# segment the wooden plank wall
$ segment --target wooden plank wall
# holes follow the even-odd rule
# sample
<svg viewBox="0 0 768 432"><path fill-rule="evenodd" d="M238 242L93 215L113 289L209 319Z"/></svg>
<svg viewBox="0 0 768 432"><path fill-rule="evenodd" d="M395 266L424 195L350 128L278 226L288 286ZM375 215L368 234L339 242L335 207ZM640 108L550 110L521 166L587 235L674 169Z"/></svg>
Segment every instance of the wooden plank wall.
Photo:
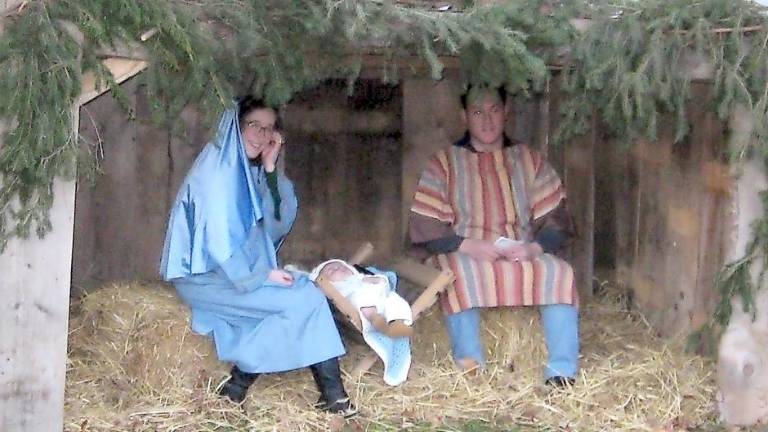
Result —
<svg viewBox="0 0 768 432"><path fill-rule="evenodd" d="M360 84L355 97L347 99L345 83L336 82L298 96L283 114L287 140L284 157L288 175L294 180L300 203L299 217L281 253L282 261L310 265L330 256L347 256L361 241L369 240L377 244L377 253L387 256L400 247L401 159L401 98L399 89L365 81ZM156 279L170 204L187 171L212 132L201 127L200 114L190 109L182 114L180 136L151 125L148 102L142 88L133 80L123 84L136 118L131 120L113 97L107 94L84 106L80 135L103 155L101 175L92 182L81 176L78 186L73 266L73 295L117 280Z"/></svg>
<svg viewBox="0 0 768 432"><path fill-rule="evenodd" d="M123 84L135 117L132 121L111 94L106 94L83 106L81 113L80 134L86 144L101 155L101 174L89 180L82 172L79 178L76 200L75 233L72 269L73 296L115 280L156 279L170 204L194 159L207 140L209 131L202 128L199 113L192 110L184 111L180 120L184 125L176 136L150 123L149 103L135 78Z"/></svg>
<svg viewBox="0 0 768 432"><path fill-rule="evenodd" d="M358 81L353 97L346 96L346 83L337 81L297 96L286 109L284 115L287 139L285 156L286 172L294 183L299 201L299 214L293 229L280 254L284 263L294 262L310 266L330 257L348 257L364 240L374 243L374 262L391 256L401 249L400 189L402 168L401 124L402 120L402 95L399 87L385 85L375 80Z"/></svg>
<svg viewBox="0 0 768 432"><path fill-rule="evenodd" d="M459 81L449 71L447 79L437 82L422 78L405 78L399 87L390 87L373 80L361 80L353 97L348 99L344 82L332 82L296 97L282 114L287 138L284 158L288 175L294 180L300 203L299 218L281 252L281 260L308 266L330 256L347 256L364 239L377 244L375 260L396 254L402 249L406 216L417 180L427 156L462 136L464 129L459 116ZM210 132L201 128L198 114L192 111L184 112L180 137L150 125L148 105L140 85L130 80L125 85L136 118L130 121L114 99L108 93L84 107L80 133L91 143L101 142L103 174L90 184L82 178L78 187L72 285L76 293L117 279L155 279L169 209L178 187ZM592 208L590 187L590 146L588 141L569 157L569 150L550 149L551 159L567 183L580 232L579 248L573 258L580 274L580 286L590 287L592 228L586 220ZM545 147L555 123L557 104L541 97L519 98L510 101L513 111L507 129L510 135L539 147Z"/></svg>
<svg viewBox="0 0 768 432"><path fill-rule="evenodd" d="M601 234L595 224L596 193L595 188L596 184L595 151L601 136L595 127L590 133L566 143L553 143L552 137L557 129L560 112L560 102L559 77L555 78L531 103L535 103L537 110L530 110L538 116L536 132L529 140L545 154L560 175L565 187L567 195L566 205L572 218L575 237L566 252L566 258L574 269L578 290L583 299L593 296L593 279L595 263L595 238Z"/></svg>
<svg viewBox="0 0 768 432"><path fill-rule="evenodd" d="M666 334L694 327L706 320L715 298L711 280L722 264L722 226L728 201L728 169L722 162L723 125L699 107L706 107L706 86L696 86L689 120L694 126L687 141L672 147L670 125L663 126L658 143L636 142L629 152L620 150L622 144L603 140L599 124L591 134L559 148L549 141L557 125L558 91L555 81L550 92L511 100L513 114L507 127L508 133L545 152L564 180L569 194L569 204L579 235L571 256L582 295L590 296L595 249L613 256L618 278L632 288L635 301ZM346 256L361 240L373 240L382 257L398 252L403 244L405 220L418 176L429 154L459 138L464 129L459 117L458 80L450 75L440 83L421 78L406 78L396 90L370 82L349 100L340 82L299 96L285 111L287 173L295 180L300 199L300 217L281 255L284 261L309 265L329 256ZM148 124L147 102L139 88L135 88L136 121L126 122L124 113L108 95L88 105L80 131L94 139L93 125L99 125L105 155L103 176L92 187L82 183L78 189L74 270L75 287L91 281L155 278L169 204L184 175L208 136L194 111L184 112L184 135L177 138ZM595 214L595 187L601 187L599 213ZM380 101L366 105L367 99Z"/></svg>
<svg viewBox="0 0 768 432"><path fill-rule="evenodd" d="M457 80L447 79L437 82L427 78L407 78L402 81L403 95L403 167L401 220L403 220L401 239L405 240L406 223L410 206L420 174L430 156L441 148L459 139L465 130L460 117L460 103L457 97L460 91Z"/></svg>
<svg viewBox="0 0 768 432"><path fill-rule="evenodd" d="M708 100L708 88L703 84L696 84L693 89L688 121L692 125L690 135L681 143L673 144L673 125L668 121L664 122L657 142L638 141L632 144L629 154L618 150L619 142L603 143L602 149L612 154L609 159L615 165L599 168L611 173L616 240L617 277L629 287L636 303L661 335L685 333L702 325L709 317L716 298L713 281L715 275L722 265L725 242L724 233L729 197L728 169L722 157L725 146L724 127L713 114L705 110Z"/></svg>

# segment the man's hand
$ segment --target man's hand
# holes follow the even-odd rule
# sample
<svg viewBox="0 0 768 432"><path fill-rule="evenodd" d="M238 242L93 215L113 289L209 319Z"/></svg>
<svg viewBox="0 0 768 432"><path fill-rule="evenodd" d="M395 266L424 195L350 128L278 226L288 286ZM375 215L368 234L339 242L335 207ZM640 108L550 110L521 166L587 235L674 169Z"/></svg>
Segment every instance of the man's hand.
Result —
<svg viewBox="0 0 768 432"><path fill-rule="evenodd" d="M275 269L270 272L267 279L280 285L291 286L294 280L294 279L292 274L284 270L279 269Z"/></svg>
<svg viewBox="0 0 768 432"><path fill-rule="evenodd" d="M466 239L462 241L458 251L468 255L478 261L496 261L502 257L494 243L490 241L473 239Z"/></svg>
<svg viewBox="0 0 768 432"><path fill-rule="evenodd" d="M530 260L537 257L543 253L542 247L537 242L532 242L530 243L522 243L501 249L500 252L504 258L510 261Z"/></svg>

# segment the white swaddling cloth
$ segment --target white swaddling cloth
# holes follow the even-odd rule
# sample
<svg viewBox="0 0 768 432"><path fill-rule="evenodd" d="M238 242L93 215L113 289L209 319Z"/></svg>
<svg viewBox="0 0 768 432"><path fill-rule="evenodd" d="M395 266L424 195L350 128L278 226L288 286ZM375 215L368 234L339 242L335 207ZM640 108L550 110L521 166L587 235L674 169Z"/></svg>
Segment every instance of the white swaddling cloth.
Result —
<svg viewBox="0 0 768 432"><path fill-rule="evenodd" d="M406 325L412 325L412 312L409 304L395 292L389 278L383 274L366 275L361 273L343 260L333 259L322 263L314 268L309 276L312 281L316 280L325 265L335 262L342 264L353 273L343 280L331 282L334 286L351 304L357 308L363 328L362 334L365 341L381 359L384 365L384 380L386 384L393 386L399 385L406 380L411 361L410 342L408 337L392 338L378 331L359 309L366 307L374 307L389 322L396 320L403 320Z"/></svg>

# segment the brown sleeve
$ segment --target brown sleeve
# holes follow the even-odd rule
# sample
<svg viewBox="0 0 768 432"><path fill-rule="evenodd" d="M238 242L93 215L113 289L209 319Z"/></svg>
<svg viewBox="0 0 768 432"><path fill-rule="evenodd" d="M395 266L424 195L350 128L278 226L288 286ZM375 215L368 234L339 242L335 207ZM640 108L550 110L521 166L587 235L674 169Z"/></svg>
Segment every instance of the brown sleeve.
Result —
<svg viewBox="0 0 768 432"><path fill-rule="evenodd" d="M565 200L563 200L557 207L539 219L533 222L534 240L541 245L545 252L559 255L570 243L576 235L575 228Z"/></svg>
<svg viewBox="0 0 768 432"><path fill-rule="evenodd" d="M409 233L410 253L419 258L425 258L431 255L442 253L449 253L457 250L464 238L456 234L448 223L442 222L436 219L424 216L414 212L410 212L409 217Z"/></svg>

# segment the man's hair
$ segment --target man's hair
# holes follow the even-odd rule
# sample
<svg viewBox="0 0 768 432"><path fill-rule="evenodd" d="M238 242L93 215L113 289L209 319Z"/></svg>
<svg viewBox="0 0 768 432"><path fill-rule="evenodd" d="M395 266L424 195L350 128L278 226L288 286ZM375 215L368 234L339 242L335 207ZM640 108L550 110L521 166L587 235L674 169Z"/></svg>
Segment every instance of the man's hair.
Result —
<svg viewBox="0 0 768 432"><path fill-rule="evenodd" d="M462 108L466 111L468 104L468 97L470 92L475 89L485 89L492 92L495 88L488 87L483 87L470 84L467 88L465 92L460 96ZM504 87L496 87L495 89L497 92L502 104L506 104L507 97L507 93Z"/></svg>

